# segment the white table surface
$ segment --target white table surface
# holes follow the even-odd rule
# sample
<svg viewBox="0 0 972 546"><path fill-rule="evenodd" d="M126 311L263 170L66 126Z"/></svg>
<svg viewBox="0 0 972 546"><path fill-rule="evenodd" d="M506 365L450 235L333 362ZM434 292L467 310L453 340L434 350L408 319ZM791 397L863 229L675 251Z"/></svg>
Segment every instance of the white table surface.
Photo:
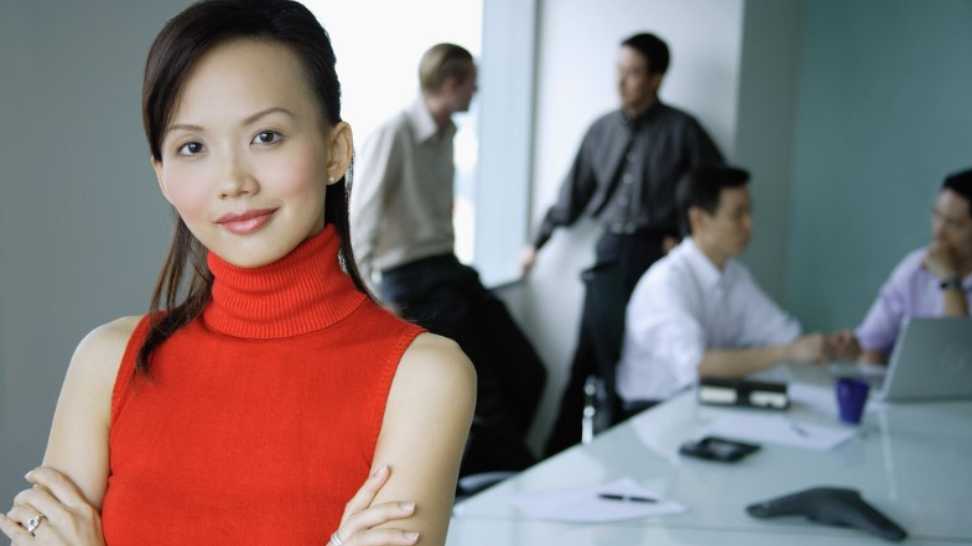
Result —
<svg viewBox="0 0 972 546"><path fill-rule="evenodd" d="M908 544L972 543L972 401L884 405L872 402L856 437L829 451L815 451L765 444L762 450L738 463L727 464L695 460L677 455L678 446L687 439L696 438L707 424L728 412L760 411L699 406L689 391L602 434L589 445L577 446L541 463L514 478L457 505L450 529L449 546L493 544L715 544L714 533L738 544L820 544L860 544L885 542L861 531L826 527L798 518L759 520L745 514L745 505L814 486L841 486L859 489L865 499L909 532ZM602 484L625 475L689 508L686 513L598 525L543 522L528 519L511 504L511 497L520 492L539 492ZM819 404L795 402L787 414L797 421L836 424L835 409L827 406L830 379L822 371L796 370L797 379L819 386Z"/></svg>
<svg viewBox="0 0 972 546"><path fill-rule="evenodd" d="M813 531L796 529L777 530L770 528L758 532L651 525L636 525L619 523L608 525L580 525L538 521L463 517L454 518L450 526L447 546L695 546L728 546L738 544L750 546L851 546L893 544L865 534L837 529L822 528ZM927 546L955 546L964 542L938 540L912 537L900 544Z"/></svg>

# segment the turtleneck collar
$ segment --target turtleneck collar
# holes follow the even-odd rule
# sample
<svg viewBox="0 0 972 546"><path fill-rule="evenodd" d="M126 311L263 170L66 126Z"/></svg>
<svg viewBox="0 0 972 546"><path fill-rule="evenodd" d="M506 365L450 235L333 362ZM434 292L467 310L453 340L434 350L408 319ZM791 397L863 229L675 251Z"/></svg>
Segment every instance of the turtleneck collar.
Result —
<svg viewBox="0 0 972 546"><path fill-rule="evenodd" d="M326 226L320 233L303 242L283 258L264 266L253 268L238 267L210 252L206 260L214 277L211 300L204 311L203 320L207 327L224 334L241 338L268 339L294 336L326 328L344 318L360 305L366 296L356 289L350 277L342 271L337 257L341 239L333 226Z"/></svg>

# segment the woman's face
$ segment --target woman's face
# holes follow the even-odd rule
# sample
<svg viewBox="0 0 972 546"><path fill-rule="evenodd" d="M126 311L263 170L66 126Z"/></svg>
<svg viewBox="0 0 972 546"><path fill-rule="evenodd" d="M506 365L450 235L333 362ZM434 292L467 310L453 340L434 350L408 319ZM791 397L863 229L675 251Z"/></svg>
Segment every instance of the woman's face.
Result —
<svg viewBox="0 0 972 546"><path fill-rule="evenodd" d="M202 57L190 73L175 104L171 120L162 138L162 161L152 161L162 192L194 235L206 248L239 267L256 267L276 261L323 227L325 185L340 179L347 170L351 155L351 129L345 122L329 128L319 101L308 81L299 58L284 44L243 38L217 46Z"/></svg>

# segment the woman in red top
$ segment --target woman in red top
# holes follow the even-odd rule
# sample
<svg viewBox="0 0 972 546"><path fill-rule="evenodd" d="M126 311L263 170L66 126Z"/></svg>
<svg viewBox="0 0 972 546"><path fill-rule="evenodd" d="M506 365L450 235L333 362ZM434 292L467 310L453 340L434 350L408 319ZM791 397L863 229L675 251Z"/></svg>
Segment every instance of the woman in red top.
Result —
<svg viewBox="0 0 972 546"><path fill-rule="evenodd" d="M93 330L80 344L71 362L56 409L43 466L27 474L33 486L18 495L8 516L0 516L0 529L17 544L89 546L164 544L384 545L444 543L459 463L474 407L475 378L471 365L455 344L395 318L369 299L356 270L350 245L345 177L352 157L351 129L342 121L334 56L326 33L304 6L285 0L212 0L191 6L167 24L148 53L143 94L143 115L153 165L162 193L178 213L175 237L147 316L120 319Z"/></svg>

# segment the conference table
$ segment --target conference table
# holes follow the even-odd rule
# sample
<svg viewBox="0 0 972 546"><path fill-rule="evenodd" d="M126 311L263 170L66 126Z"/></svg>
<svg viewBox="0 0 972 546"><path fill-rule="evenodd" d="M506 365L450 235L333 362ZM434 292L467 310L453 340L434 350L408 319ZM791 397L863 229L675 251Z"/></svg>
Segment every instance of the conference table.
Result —
<svg viewBox="0 0 972 546"><path fill-rule="evenodd" d="M727 415L766 414L766 410L714 407L697 403L695 391L687 391L600 434L589 444L575 446L455 506L447 546L514 545L599 545L774 544L880 544L886 541L860 530L819 525L799 516L759 520L746 514L746 505L813 487L826 486L857 488L866 501L904 528L909 535L904 544L946 545L972 544L972 400L890 404L871 399L863 419L852 437L827 451L764 443L761 450L737 463L719 463L688 458L677 453L682 442L700 437L715 420ZM606 523L570 523L528 517L513 501L524 494L562 491L600 485L625 477L687 508L686 512ZM792 404L786 415L798 422L840 427L832 392L833 379L827 368L795 365L782 370L790 386Z"/></svg>

